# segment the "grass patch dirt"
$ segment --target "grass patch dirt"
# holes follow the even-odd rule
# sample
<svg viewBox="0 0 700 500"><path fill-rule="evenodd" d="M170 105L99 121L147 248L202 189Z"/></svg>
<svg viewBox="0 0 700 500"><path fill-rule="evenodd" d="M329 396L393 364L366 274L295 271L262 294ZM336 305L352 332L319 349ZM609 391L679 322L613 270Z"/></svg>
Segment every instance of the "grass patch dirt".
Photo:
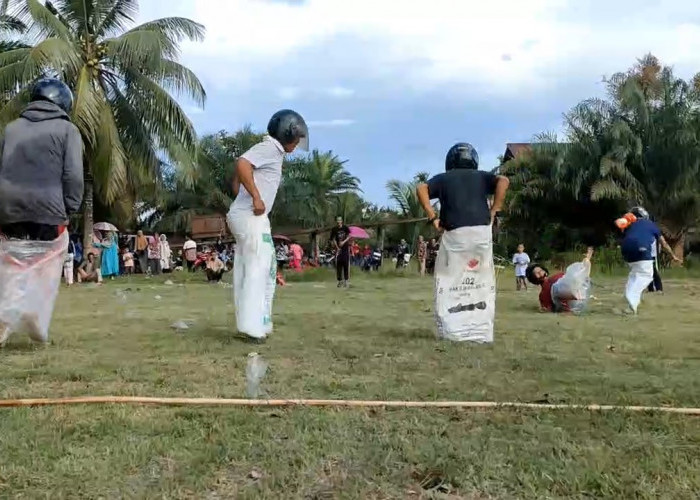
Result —
<svg viewBox="0 0 700 500"><path fill-rule="evenodd" d="M19 335L1 352L3 371L0 392L2 398L93 395L245 397L246 354L259 351L271 365L262 387L269 398L297 398L536 401L579 403L700 406L700 310L697 305L700 280L667 281L667 295L646 296L638 317L621 315L623 278L597 280L591 310L580 318L537 313L537 291L517 294L505 272L500 281L495 344L488 346L443 343L433 338L432 281L415 277L358 276L349 290L335 289L331 272L318 274L318 281L296 281L276 291L275 333L265 345L249 345L235 334L230 287L207 285L184 275L173 276L174 286L160 280L117 280L99 288L80 287L61 291L48 347L36 348ZM77 407L0 409L0 496L34 498L556 498L695 498L700 488L700 418L674 415L576 412L328 409L164 408L124 406ZM180 319L189 323L190 329L178 332L169 326Z"/></svg>

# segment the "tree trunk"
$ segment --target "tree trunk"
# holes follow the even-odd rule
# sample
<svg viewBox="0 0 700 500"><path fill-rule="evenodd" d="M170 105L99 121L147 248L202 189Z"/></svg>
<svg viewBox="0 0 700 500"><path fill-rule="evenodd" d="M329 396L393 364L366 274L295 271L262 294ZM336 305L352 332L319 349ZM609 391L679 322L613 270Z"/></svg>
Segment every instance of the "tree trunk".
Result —
<svg viewBox="0 0 700 500"><path fill-rule="evenodd" d="M83 214L83 243L84 255L87 255L88 251L92 248L92 240L94 220L94 187L92 177L86 173L84 183Z"/></svg>
<svg viewBox="0 0 700 500"><path fill-rule="evenodd" d="M670 230L673 226L662 221L659 225L664 237L676 256L683 259L685 255L685 246L687 234L687 230ZM660 256L665 253L660 247Z"/></svg>
<svg viewBox="0 0 700 500"><path fill-rule="evenodd" d="M385 232L385 228L384 226L380 226L378 227L379 239L379 249L383 254L384 246Z"/></svg>
<svg viewBox="0 0 700 500"><path fill-rule="evenodd" d="M685 255L685 250L686 234L682 233L676 238L670 239L668 242L672 249L675 255L680 258L683 259Z"/></svg>
<svg viewBox="0 0 700 500"><path fill-rule="evenodd" d="M318 241L318 237L317 233L313 232L315 233L311 233L311 250L312 254L311 259L314 264L314 265L318 266L319 264L319 260L318 258L319 254Z"/></svg>

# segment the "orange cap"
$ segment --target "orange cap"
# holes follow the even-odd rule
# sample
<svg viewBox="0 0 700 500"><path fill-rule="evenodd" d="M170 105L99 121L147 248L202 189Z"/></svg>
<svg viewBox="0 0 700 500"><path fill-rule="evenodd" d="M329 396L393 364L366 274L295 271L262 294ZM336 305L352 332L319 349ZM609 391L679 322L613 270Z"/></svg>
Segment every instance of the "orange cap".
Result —
<svg viewBox="0 0 700 500"><path fill-rule="evenodd" d="M637 221L637 217L632 213L628 212L620 218L616 219L615 224L619 229L624 230L632 224Z"/></svg>

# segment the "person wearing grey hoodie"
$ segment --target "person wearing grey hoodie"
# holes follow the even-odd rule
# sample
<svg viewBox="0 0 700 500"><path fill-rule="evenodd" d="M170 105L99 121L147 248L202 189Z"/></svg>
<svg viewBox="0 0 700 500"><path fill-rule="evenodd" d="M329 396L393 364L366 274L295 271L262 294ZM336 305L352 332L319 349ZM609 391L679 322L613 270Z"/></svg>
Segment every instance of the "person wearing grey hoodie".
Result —
<svg viewBox="0 0 700 500"><path fill-rule="evenodd" d="M7 125L0 143L0 233L9 238L48 241L56 239L67 225L69 217L80 209L83 196L83 142L79 131L69 118L73 97L69 88L58 79L40 79L31 90L31 102L22 112L19 118Z"/></svg>

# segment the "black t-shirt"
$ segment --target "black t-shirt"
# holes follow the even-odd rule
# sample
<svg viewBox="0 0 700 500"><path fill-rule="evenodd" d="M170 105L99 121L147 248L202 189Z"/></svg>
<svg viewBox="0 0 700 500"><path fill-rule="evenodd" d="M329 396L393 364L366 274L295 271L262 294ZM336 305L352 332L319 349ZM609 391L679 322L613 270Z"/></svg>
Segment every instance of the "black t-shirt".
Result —
<svg viewBox="0 0 700 500"><path fill-rule="evenodd" d="M349 248L349 240L347 241L341 246L341 242L342 242L348 238L350 231L348 227L344 225L339 227L337 226L332 229L330 235L331 240L336 242L337 246L343 251L347 251Z"/></svg>
<svg viewBox="0 0 700 500"><path fill-rule="evenodd" d="M440 219L442 227L446 230L452 230L462 227L490 225L490 210L488 204L487 197L494 194L496 185L497 176L491 172L469 169L454 169L431 178L428 182L429 195L431 199L439 199L440 205Z"/></svg>

